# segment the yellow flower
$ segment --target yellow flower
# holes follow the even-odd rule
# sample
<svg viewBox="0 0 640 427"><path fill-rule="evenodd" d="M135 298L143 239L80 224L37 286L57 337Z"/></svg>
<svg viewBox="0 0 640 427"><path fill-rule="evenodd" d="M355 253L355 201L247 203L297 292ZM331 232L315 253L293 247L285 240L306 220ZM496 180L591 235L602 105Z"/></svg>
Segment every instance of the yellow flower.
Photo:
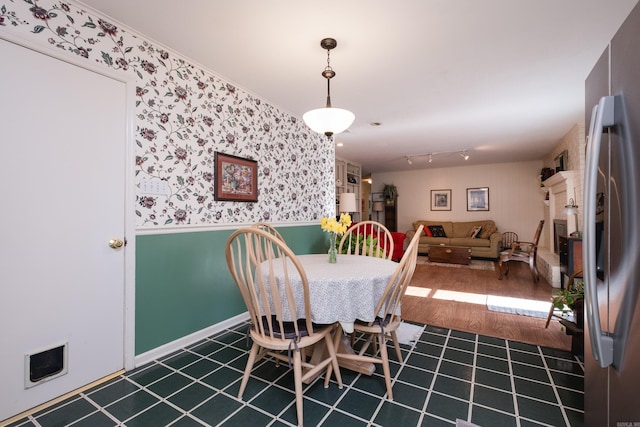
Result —
<svg viewBox="0 0 640 427"><path fill-rule="evenodd" d="M321 218L320 224L323 231L334 233L338 235L344 234L352 223L351 218L349 214L341 214L339 221L334 217L325 217Z"/></svg>
<svg viewBox="0 0 640 427"><path fill-rule="evenodd" d="M325 230L327 226L328 218L324 217L321 220L321 227L324 231Z"/></svg>
<svg viewBox="0 0 640 427"><path fill-rule="evenodd" d="M350 226L351 226L352 222L350 215L347 213L343 213L340 217L340 223L341 223L346 227L345 230Z"/></svg>

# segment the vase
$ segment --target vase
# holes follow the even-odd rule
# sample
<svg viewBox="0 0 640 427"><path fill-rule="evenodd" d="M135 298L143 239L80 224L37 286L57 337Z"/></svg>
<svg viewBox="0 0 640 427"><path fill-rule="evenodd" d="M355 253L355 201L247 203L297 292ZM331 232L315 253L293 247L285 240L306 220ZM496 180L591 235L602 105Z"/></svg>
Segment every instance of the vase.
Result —
<svg viewBox="0 0 640 427"><path fill-rule="evenodd" d="M330 240L328 253L329 259L329 263L336 263L337 261L336 237L336 233L330 233Z"/></svg>

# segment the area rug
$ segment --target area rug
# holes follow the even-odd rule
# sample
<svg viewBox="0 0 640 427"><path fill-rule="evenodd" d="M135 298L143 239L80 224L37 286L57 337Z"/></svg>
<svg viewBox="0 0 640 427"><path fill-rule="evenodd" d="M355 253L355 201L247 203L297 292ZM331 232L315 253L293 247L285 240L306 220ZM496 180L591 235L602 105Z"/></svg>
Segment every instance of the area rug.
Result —
<svg viewBox="0 0 640 427"><path fill-rule="evenodd" d="M447 267L454 268L470 269L475 270L495 271L495 262L487 260L480 260L472 259L469 265L465 265L448 263L443 263L433 262L429 261L427 256L418 256L417 263L419 265L430 265Z"/></svg>
<svg viewBox="0 0 640 427"><path fill-rule="evenodd" d="M551 306L551 302L509 297L491 295L487 295L487 309L491 311L522 315L547 319Z"/></svg>
<svg viewBox="0 0 640 427"><path fill-rule="evenodd" d="M401 344L410 345L412 346L416 343L423 332L426 325L418 325L402 322L396 331L398 340Z"/></svg>

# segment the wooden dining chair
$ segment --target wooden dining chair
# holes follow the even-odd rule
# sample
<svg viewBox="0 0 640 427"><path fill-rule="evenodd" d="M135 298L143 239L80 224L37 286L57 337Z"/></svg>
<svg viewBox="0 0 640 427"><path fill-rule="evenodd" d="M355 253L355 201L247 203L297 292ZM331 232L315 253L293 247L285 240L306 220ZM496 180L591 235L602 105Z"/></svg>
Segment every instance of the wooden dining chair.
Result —
<svg viewBox="0 0 640 427"><path fill-rule="evenodd" d="M281 240L284 241L284 239L277 229L268 223L264 222L257 222L252 225L252 226L265 231L275 236Z"/></svg>
<svg viewBox="0 0 640 427"><path fill-rule="evenodd" d="M394 244L392 234L385 226L378 222L374 221L362 221L349 228L341 238L338 249L338 253L371 256L389 259L393 258Z"/></svg>
<svg viewBox="0 0 640 427"><path fill-rule="evenodd" d="M276 228L269 224L265 222L257 222L253 224L252 223L252 227L265 231L270 234L277 238L283 242L285 242L283 238ZM257 259L261 262L266 259L264 252L265 248L255 247Z"/></svg>
<svg viewBox="0 0 640 427"><path fill-rule="evenodd" d="M416 267L419 240L424 226L421 224L408 246L375 309L374 320L370 322L356 321L354 325L354 331L367 335L367 338L356 354L350 354L338 353L338 358L358 361L366 363L372 363L381 364L383 369L388 399L393 400L390 371L387 348L385 342L388 337L392 340L398 360L402 363L402 356L396 332L401 323L401 315L400 311L402 299L411 280ZM378 352L375 348L372 356L365 354L368 348L375 342L380 354L379 358L375 356ZM339 343L340 337L336 336L336 349ZM329 366L329 372L333 369Z"/></svg>
<svg viewBox="0 0 640 427"><path fill-rule="evenodd" d="M505 256L501 255L501 269L503 264L506 263L505 270L505 275L508 274L510 261L525 262L529 264L530 269L534 282L538 283L539 277L539 273L537 267L537 254L538 244L544 224L545 220L540 220L532 241L531 242L519 241L513 242L511 248Z"/></svg>
<svg viewBox="0 0 640 427"><path fill-rule="evenodd" d="M234 231L227 241L225 253L229 270L241 293L251 319L250 336L253 342L237 397L242 398L254 364L266 355L293 365L295 394L298 424L303 425L303 412L302 383L316 376L328 367L333 368L325 374L324 386L328 386L331 372L335 371L338 386L342 389L342 381L338 365L332 334L337 327L337 323L329 325L315 325L311 320L308 279L305 272L296 256L284 242L268 232L255 227L248 227ZM305 349L324 340L328 355L314 365L306 360ZM292 279L301 284L294 286ZM276 271L278 272L280 280L276 280Z"/></svg>

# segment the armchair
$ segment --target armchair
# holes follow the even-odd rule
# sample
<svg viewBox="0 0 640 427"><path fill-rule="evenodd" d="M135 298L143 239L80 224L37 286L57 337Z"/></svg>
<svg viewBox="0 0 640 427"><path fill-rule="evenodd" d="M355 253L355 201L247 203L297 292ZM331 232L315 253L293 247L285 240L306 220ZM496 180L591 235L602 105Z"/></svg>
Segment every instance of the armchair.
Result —
<svg viewBox="0 0 640 427"><path fill-rule="evenodd" d="M516 241L512 243L511 249L502 252L500 258L500 268L501 274L500 279L502 276L503 267L504 265L504 275L506 276L509 270L509 266L508 262L512 261L525 262L529 264L530 269L533 280L537 283L539 279L539 273L537 267L537 250L539 241L545 220L541 220L537 228L532 242Z"/></svg>

